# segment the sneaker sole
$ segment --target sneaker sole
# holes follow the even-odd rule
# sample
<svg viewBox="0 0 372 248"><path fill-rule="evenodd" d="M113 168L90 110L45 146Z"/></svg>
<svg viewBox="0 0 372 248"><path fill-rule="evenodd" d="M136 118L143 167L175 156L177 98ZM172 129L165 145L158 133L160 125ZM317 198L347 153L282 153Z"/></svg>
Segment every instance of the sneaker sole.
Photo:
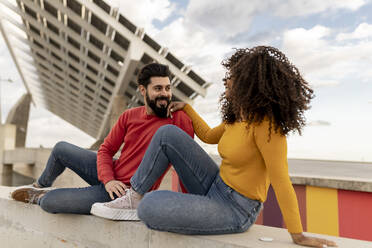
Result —
<svg viewBox="0 0 372 248"><path fill-rule="evenodd" d="M102 206L98 206L94 204L93 205L90 212L93 215L104 218L114 220L123 220L138 221L140 220L137 215L137 210L135 209L131 210L127 209L118 209L110 208L100 205Z"/></svg>

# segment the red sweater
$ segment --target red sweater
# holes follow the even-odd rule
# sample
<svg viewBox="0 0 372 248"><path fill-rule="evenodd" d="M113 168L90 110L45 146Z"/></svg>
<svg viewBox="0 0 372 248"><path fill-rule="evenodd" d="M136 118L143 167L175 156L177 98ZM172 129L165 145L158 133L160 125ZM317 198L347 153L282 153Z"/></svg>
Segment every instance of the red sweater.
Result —
<svg viewBox="0 0 372 248"><path fill-rule="evenodd" d="M194 136L194 132L191 120L183 111L178 111L173 114L173 118L160 118L156 116L147 114L144 106L126 110L120 117L98 150L97 159L97 170L99 180L105 184L111 180L117 180L122 181L125 185L130 185L130 180L136 171L153 136L159 127L168 124L176 125L182 129L192 137ZM121 154L118 160L113 161L113 157L124 142L124 145L121 151ZM163 175L153 186L151 190L157 189L160 185Z"/></svg>

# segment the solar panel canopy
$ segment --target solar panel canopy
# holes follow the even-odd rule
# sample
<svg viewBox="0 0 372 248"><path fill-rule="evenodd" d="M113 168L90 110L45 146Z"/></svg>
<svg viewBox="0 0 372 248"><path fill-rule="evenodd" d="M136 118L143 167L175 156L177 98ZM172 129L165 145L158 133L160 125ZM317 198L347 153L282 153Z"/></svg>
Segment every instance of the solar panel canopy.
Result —
<svg viewBox="0 0 372 248"><path fill-rule="evenodd" d="M198 95L205 96L207 88L210 84L197 74L191 67L184 64L167 48L159 44L147 34L129 20L115 8L101 0L0 0L1 31L25 86L35 104L43 107L95 138L101 139L109 123L109 116L115 96L123 96L127 108L143 105L143 99L138 90L136 82L137 75L141 67L153 61L170 65L173 100L179 100L191 103Z"/></svg>

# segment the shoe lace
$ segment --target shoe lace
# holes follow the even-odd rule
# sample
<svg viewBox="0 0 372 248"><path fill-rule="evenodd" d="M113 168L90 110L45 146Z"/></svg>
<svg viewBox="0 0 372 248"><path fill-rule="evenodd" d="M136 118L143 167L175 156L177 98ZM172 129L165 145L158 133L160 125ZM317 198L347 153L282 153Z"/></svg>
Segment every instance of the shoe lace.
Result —
<svg viewBox="0 0 372 248"><path fill-rule="evenodd" d="M119 203L117 204L121 205L121 203L124 203L129 202L129 206L131 210L132 208L132 191L129 189L125 189L126 194L123 196L116 199L111 202L113 204ZM126 204L122 204L123 206Z"/></svg>
<svg viewBox="0 0 372 248"><path fill-rule="evenodd" d="M36 204L38 200L38 195L34 194L32 194L31 197L27 198L28 204Z"/></svg>
<svg viewBox="0 0 372 248"><path fill-rule="evenodd" d="M46 192L45 191L42 191L38 192L34 192L32 195L31 193L29 198L26 198L26 199L28 202L28 204L38 204L38 202L43 195L45 195Z"/></svg>
<svg viewBox="0 0 372 248"><path fill-rule="evenodd" d="M124 190L126 191L126 196L128 193L129 206L131 210L132 208L132 191L129 189Z"/></svg>

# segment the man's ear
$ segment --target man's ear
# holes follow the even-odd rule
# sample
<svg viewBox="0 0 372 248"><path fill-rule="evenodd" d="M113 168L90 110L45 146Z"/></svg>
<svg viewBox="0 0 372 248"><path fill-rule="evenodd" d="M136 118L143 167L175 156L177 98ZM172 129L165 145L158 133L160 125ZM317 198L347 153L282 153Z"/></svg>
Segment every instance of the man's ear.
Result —
<svg viewBox="0 0 372 248"><path fill-rule="evenodd" d="M146 95L146 89L143 85L139 85L139 89L142 96L145 97Z"/></svg>

